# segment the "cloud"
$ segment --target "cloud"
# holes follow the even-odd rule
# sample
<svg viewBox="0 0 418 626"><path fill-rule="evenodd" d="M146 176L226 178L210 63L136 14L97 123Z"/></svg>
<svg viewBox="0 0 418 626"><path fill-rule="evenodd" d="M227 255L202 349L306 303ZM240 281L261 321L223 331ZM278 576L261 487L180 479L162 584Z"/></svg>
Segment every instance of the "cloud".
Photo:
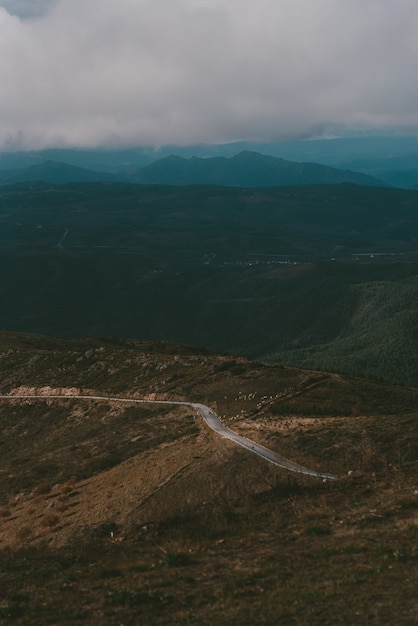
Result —
<svg viewBox="0 0 418 626"><path fill-rule="evenodd" d="M23 19L27 19L36 18L45 15L54 4L55 4L56 0L0 0L0 6L6 9L10 14L18 16Z"/></svg>
<svg viewBox="0 0 418 626"><path fill-rule="evenodd" d="M0 4L0 103L0 147L39 147L47 145L115 145L223 142L242 139L271 140L286 137L308 136L346 128L390 128L418 132L418 86L414 80L418 46L418 4L413 0L257 0L135 0L72 0L13 2L19 17L10 13L11 0ZM36 5L38 18L29 20L23 8Z"/></svg>

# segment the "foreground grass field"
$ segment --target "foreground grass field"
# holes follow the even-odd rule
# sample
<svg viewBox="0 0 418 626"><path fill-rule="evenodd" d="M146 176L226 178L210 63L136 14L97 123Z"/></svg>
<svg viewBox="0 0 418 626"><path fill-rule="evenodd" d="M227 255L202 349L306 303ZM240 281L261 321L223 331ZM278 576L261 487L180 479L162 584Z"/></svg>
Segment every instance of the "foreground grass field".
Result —
<svg viewBox="0 0 418 626"><path fill-rule="evenodd" d="M94 392L203 401L213 406L229 426L300 463L338 474L338 481L324 482L288 474L211 433L189 408L95 404L72 400L6 400L0 404L1 451L0 532L0 623L9 624L248 624L416 624L418 476L417 389L385 385L372 381L262 364L163 343L89 340L71 341L24 335L2 334L0 344L1 393Z"/></svg>

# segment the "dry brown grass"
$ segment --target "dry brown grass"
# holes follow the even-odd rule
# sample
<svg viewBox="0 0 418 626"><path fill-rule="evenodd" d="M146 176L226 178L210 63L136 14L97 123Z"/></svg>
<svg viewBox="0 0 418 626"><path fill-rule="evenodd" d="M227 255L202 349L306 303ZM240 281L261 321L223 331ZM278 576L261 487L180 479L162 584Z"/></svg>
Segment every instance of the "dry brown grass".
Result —
<svg viewBox="0 0 418 626"><path fill-rule="evenodd" d="M107 390L115 395L125 376L118 367L136 368L139 391L152 381L174 397L176 388L188 388L193 400L207 401L219 410L231 427L305 465L336 473L340 480L325 483L285 472L208 431L188 408L116 406L102 403L88 405L68 399L60 403L14 401L6 411L0 404L2 427L2 511L0 529L0 618L11 624L137 624L183 624L348 625L413 625L416 615L416 581L418 574L418 481L417 390L382 386L373 382L264 366L220 357L155 354L111 353L106 357L116 372ZM87 364L80 376L89 373L95 353L76 363ZM311 410L328 395L325 415ZM51 371L33 373L43 385ZM352 401L359 409L356 417L345 410ZM68 358L67 367L81 355L77 353ZM279 412L286 402L292 413Z"/></svg>

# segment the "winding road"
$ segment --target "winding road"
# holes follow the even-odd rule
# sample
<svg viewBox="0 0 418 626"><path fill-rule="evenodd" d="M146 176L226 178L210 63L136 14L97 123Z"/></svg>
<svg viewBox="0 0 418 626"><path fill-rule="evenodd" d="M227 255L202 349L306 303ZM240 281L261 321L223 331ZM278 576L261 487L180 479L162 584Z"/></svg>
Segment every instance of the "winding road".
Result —
<svg viewBox="0 0 418 626"><path fill-rule="evenodd" d="M230 440L251 452L261 457L271 463L292 472L324 479L325 480L335 480L337 477L331 474L317 471L302 466L284 458L280 455L265 447L251 440L236 433L224 425L214 411L209 407L200 403L182 401L162 400L155 400L86 395L56 395L52 394L48 395L0 395L0 400L31 399L65 399L69 400L73 399L90 400L125 403L145 403L188 406L198 412L210 429L211 429L223 438Z"/></svg>

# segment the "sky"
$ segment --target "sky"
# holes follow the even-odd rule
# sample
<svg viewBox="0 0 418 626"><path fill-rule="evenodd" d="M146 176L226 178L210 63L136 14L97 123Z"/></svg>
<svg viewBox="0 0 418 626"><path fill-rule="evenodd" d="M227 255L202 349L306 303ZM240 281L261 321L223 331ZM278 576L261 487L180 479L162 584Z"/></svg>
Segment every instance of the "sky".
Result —
<svg viewBox="0 0 418 626"><path fill-rule="evenodd" d="M418 1L412 0L203 0L0 0L0 149L35 149L59 146L101 147L184 145L202 143L224 143L241 140L263 142L291 139L340 135L348 131L370 129L418 134L418 82L415 77L418 58Z"/></svg>

